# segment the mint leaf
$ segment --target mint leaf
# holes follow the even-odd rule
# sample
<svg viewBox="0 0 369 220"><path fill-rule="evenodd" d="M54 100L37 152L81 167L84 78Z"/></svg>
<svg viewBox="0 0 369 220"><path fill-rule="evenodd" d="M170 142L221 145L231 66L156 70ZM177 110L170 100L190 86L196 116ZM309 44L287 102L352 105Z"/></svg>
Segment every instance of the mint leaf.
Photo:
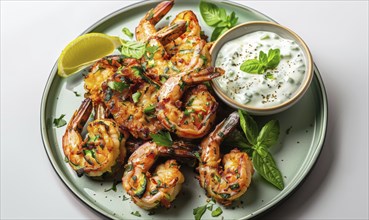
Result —
<svg viewBox="0 0 369 220"><path fill-rule="evenodd" d="M235 26L238 21L238 16L237 18L235 12L233 12L229 15L227 15L227 13L225 9L224 8L220 8L216 5L208 2L201 1L199 7L200 5L200 10L202 17L206 23L207 25L215 27L215 28L212 33L211 37L211 41L214 41L228 30L234 26Z"/></svg>
<svg viewBox="0 0 369 220"><path fill-rule="evenodd" d="M211 41L214 41L220 36L228 30L230 29L227 27L216 27L213 31L211 37Z"/></svg>
<svg viewBox="0 0 369 220"><path fill-rule="evenodd" d="M258 132L258 128L257 124L254 120L246 111L238 110L238 113L240 117L240 125L245 134L247 139L250 144L255 145L257 142Z"/></svg>
<svg viewBox="0 0 369 220"><path fill-rule="evenodd" d="M62 114L59 118L55 118L53 121L55 127L59 128L64 126L68 123L62 118L66 115L64 114Z"/></svg>
<svg viewBox="0 0 369 220"><path fill-rule="evenodd" d="M258 74L264 72L265 70L265 66L260 63L260 61L256 59L249 59L251 60L246 60L245 62L241 64L240 69L241 70L248 73L254 73Z"/></svg>
<svg viewBox="0 0 369 220"><path fill-rule="evenodd" d="M204 213L205 213L207 206L208 205L203 205L205 206L196 207L198 208L193 209L193 214L195 218L195 220L200 220Z"/></svg>
<svg viewBox="0 0 369 220"><path fill-rule="evenodd" d="M279 63L281 59L280 52L280 50L278 49L270 49L268 52L268 59L267 66L269 69L273 69L278 66Z"/></svg>
<svg viewBox="0 0 369 220"><path fill-rule="evenodd" d="M265 65L267 65L268 61L268 55L262 51L260 51L259 54L259 62Z"/></svg>
<svg viewBox="0 0 369 220"><path fill-rule="evenodd" d="M230 25L232 27L236 25L238 21L238 17L236 17L235 12L232 12L229 19Z"/></svg>
<svg viewBox="0 0 369 220"><path fill-rule="evenodd" d="M139 59L144 55L146 48L146 47L145 43L134 41L125 41L121 40L121 43L122 45L120 49L121 54L127 57L131 57L134 58Z"/></svg>
<svg viewBox="0 0 369 220"><path fill-rule="evenodd" d="M218 11L219 16L222 21L226 21L227 19L227 14L225 9L223 8L219 8ZM219 26L218 24L217 26Z"/></svg>
<svg viewBox="0 0 369 220"><path fill-rule="evenodd" d="M156 134L150 134L150 137L152 137L153 141L158 145L162 146L171 147L173 143L173 141L169 132L165 132L161 131Z"/></svg>
<svg viewBox="0 0 369 220"><path fill-rule="evenodd" d="M211 215L213 216L211 217L216 217L222 214L223 212L221 208L222 207L218 207L218 208L213 211L212 211Z"/></svg>
<svg viewBox="0 0 369 220"><path fill-rule="evenodd" d="M228 22L229 21L225 20L220 22L215 26L220 27L227 27L228 26Z"/></svg>
<svg viewBox="0 0 369 220"><path fill-rule="evenodd" d="M200 3L200 12L202 17L206 23L206 24L210 26L214 26L215 25L221 21L221 17L223 12L220 12L218 7L214 4L202 1Z"/></svg>
<svg viewBox="0 0 369 220"><path fill-rule="evenodd" d="M275 120L271 120L271 121L264 125L259 134L257 138L257 144L260 145L267 147L269 147L275 144L278 140L279 134L280 134L280 130L279 121Z"/></svg>
<svg viewBox="0 0 369 220"><path fill-rule="evenodd" d="M132 39L134 35L133 34L127 27L124 27L122 30L123 33L131 39Z"/></svg>
<svg viewBox="0 0 369 220"><path fill-rule="evenodd" d="M252 156L252 160L255 170L266 180L271 183L279 189L282 190L284 187L283 179L281 173L277 167L273 158L271 154L263 147L257 145L253 147L255 149Z"/></svg>
<svg viewBox="0 0 369 220"><path fill-rule="evenodd" d="M243 62L240 67L241 70L248 73L255 73L260 74L264 73L267 69L273 69L277 67L279 63L281 58L279 49L271 49L268 51L268 55L262 51L259 52L259 58L257 59L250 59Z"/></svg>

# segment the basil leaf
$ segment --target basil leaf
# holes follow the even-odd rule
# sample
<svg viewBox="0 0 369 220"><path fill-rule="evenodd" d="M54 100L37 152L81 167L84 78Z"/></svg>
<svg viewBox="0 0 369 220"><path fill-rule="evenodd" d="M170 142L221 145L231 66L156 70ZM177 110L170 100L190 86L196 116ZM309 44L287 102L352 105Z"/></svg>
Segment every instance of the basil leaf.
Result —
<svg viewBox="0 0 369 220"><path fill-rule="evenodd" d="M137 103L138 102L140 97L141 97L141 93L139 92L135 92L137 93L132 94L132 99L134 103Z"/></svg>
<svg viewBox="0 0 369 220"><path fill-rule="evenodd" d="M113 90L121 92L125 89L129 87L129 85L123 82L109 81L107 85Z"/></svg>
<svg viewBox="0 0 369 220"><path fill-rule="evenodd" d="M211 37L211 41L214 41L220 36L228 30L230 29L227 27L216 27L213 31Z"/></svg>
<svg viewBox="0 0 369 220"><path fill-rule="evenodd" d="M245 134L247 139L250 144L254 145L257 143L258 133L258 128L257 124L254 120L246 111L238 110L238 111L240 118L240 125Z"/></svg>
<svg viewBox="0 0 369 220"><path fill-rule="evenodd" d="M257 138L257 144L260 145L264 146L269 147L275 144L278 140L279 134L280 134L280 130L279 121L275 120L271 120L266 124L264 125L259 134Z"/></svg>
<svg viewBox="0 0 369 220"><path fill-rule="evenodd" d="M124 27L122 30L123 33L131 39L132 39L134 35L133 34L127 27Z"/></svg>
<svg viewBox="0 0 369 220"><path fill-rule="evenodd" d="M211 217L216 217L222 214L223 212L221 208L222 207L218 207L218 208L213 211L212 211L211 215L213 216Z"/></svg>
<svg viewBox="0 0 369 220"><path fill-rule="evenodd" d="M63 114L58 118L54 118L53 122L55 127L59 128L64 126L68 123L62 118L66 115L64 114Z"/></svg>
<svg viewBox="0 0 369 220"><path fill-rule="evenodd" d="M218 7L214 4L202 1L201 1L199 6L200 8L200 12L202 17L206 23L206 24L210 26L214 26L215 25L221 21L221 17L223 12L220 12Z"/></svg>
<svg viewBox="0 0 369 220"><path fill-rule="evenodd" d="M171 147L173 143L173 141L169 132L165 132L161 131L156 134L150 134L150 136L156 144L157 144L161 146Z"/></svg>
<svg viewBox="0 0 369 220"><path fill-rule="evenodd" d="M252 156L252 160L255 170L266 180L275 186L279 189L282 190L284 187L283 179L281 173L277 167L274 160L272 156L264 147L259 146L255 146L254 145L255 149Z"/></svg>
<svg viewBox="0 0 369 220"><path fill-rule="evenodd" d="M278 49L270 49L268 52L268 58L267 67L271 69L273 69L278 66L279 63L281 59L280 52L280 50Z"/></svg>
<svg viewBox="0 0 369 220"><path fill-rule="evenodd" d="M122 45L120 50L121 54L127 57L130 57L138 59L142 57L144 55L146 46L145 43L134 41L123 41L123 40L121 41Z"/></svg>
<svg viewBox="0 0 369 220"><path fill-rule="evenodd" d="M251 60L246 60L245 62L241 64L240 69L241 70L248 73L252 73L259 74L265 71L265 66L260 63L259 60L255 59L249 59Z"/></svg>
<svg viewBox="0 0 369 220"><path fill-rule="evenodd" d="M205 206L196 207L198 208L193 209L193 214L195 218L195 220L200 220L204 213L205 213L207 206L208 205L203 205Z"/></svg>

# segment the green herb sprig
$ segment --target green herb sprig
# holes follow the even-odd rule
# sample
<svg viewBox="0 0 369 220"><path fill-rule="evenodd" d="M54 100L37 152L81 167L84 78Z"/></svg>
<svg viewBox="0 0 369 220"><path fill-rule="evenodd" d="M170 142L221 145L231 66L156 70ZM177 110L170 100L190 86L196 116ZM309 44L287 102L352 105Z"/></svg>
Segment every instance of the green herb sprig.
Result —
<svg viewBox="0 0 369 220"><path fill-rule="evenodd" d="M271 154L268 149L275 144L278 140L280 132L280 128L278 120L272 120L265 124L259 132L257 123L254 120L247 112L240 110L238 112L240 116L240 125L244 133L244 135L240 132L233 132L225 141L226 144L237 146L248 153L252 158L252 162L255 169L263 178L276 187L280 190L284 189L284 184L283 180L282 175L275 162Z"/></svg>
<svg viewBox="0 0 369 220"><path fill-rule="evenodd" d="M223 212L221 208L222 207L218 207L214 210L213 211L213 207L215 204L216 203L214 199L210 199L205 205L201 206L198 207L193 209L193 213L195 220L201 220L202 217L206 211L207 210L212 211L211 214L212 217L216 217L222 214Z"/></svg>
<svg viewBox="0 0 369 220"><path fill-rule="evenodd" d="M251 59L247 60L241 64L240 69L245 72L250 73L258 74L262 74L268 69L273 69L277 67L280 62L281 58L280 51L279 49L269 49L268 54L264 53L266 52L260 51L259 55L259 59Z"/></svg>
<svg viewBox="0 0 369 220"><path fill-rule="evenodd" d="M199 6L200 8L200 12L203 19L206 23L208 25L215 28L212 33L211 37L211 41L214 41L220 36L228 30L236 25L238 21L238 16L237 18L235 12L233 12L229 15L227 15L227 13L225 9L224 8L220 8L216 5L208 2L202 1L201 1Z"/></svg>
<svg viewBox="0 0 369 220"><path fill-rule="evenodd" d="M134 41L126 41L121 39L121 44L120 51L123 56L128 57L139 59L143 56L146 50L146 44L142 42Z"/></svg>

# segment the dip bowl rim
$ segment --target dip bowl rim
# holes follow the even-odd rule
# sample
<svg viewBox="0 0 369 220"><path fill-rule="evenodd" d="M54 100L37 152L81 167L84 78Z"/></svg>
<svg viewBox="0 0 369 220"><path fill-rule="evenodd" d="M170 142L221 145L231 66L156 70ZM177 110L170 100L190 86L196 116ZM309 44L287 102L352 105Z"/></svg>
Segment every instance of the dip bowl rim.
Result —
<svg viewBox="0 0 369 220"><path fill-rule="evenodd" d="M312 81L314 73L313 60L310 50L304 40L292 30L284 26L274 22L264 21L252 21L240 24L228 30L214 42L210 50L210 53L212 57L212 65L215 66L215 62L219 51L224 44L241 36L258 31L269 31L278 34L283 33L283 38L295 40L297 44L303 52L306 64L306 75L300 86L291 98L282 103L268 107L256 107L239 103L225 94L216 81L215 83L216 78L210 81L211 84L217 96L227 104L233 108L244 110L254 115L268 115L278 113L283 111L294 105L296 103L301 99L308 89ZM245 34L240 35L240 31ZM256 31L251 29L256 28Z"/></svg>

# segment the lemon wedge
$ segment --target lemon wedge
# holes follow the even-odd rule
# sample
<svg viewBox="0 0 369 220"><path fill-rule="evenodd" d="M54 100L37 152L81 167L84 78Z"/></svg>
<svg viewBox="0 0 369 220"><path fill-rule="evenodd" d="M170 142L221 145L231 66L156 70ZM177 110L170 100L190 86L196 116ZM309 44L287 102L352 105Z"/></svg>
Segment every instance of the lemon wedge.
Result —
<svg viewBox="0 0 369 220"><path fill-rule="evenodd" d="M99 33L89 33L80 36L75 39L68 44L63 50L58 60L58 74L62 77L67 77L75 73L99 59L113 53L115 49L121 45L119 37L110 36L105 34Z"/></svg>

